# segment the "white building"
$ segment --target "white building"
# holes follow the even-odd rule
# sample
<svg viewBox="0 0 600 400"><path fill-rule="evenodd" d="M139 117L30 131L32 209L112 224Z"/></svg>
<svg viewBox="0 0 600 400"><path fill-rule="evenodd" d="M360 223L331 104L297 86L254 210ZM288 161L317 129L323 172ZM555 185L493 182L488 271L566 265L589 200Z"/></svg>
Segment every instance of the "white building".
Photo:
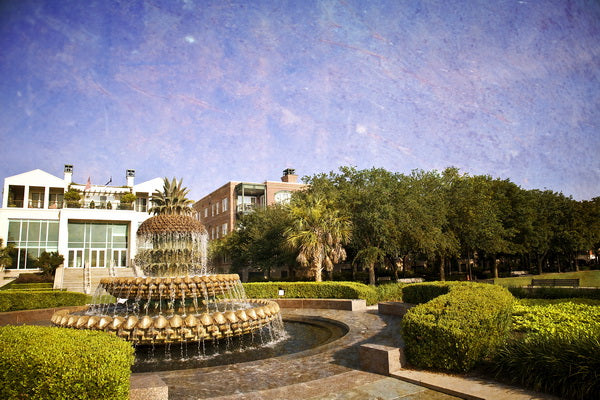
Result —
<svg viewBox="0 0 600 400"><path fill-rule="evenodd" d="M12 244L18 251L11 266L6 268L5 274L35 271L31 262L43 252L57 251L64 256L64 268L58 268L55 279L54 287L89 292L96 286L102 276L133 276L132 260L136 253L136 232L139 225L150 216L148 212L151 197L154 192L162 189L163 179L157 178L134 185L135 172L127 169L125 186L101 186L88 184L76 184L72 182L73 165L65 165L63 179L38 169L17 175L5 178L4 183L2 205L0 209L0 237L5 244ZM63 199L68 190L80 192L81 200L68 202ZM120 198L127 193L134 193L137 200L132 204L121 203Z"/></svg>

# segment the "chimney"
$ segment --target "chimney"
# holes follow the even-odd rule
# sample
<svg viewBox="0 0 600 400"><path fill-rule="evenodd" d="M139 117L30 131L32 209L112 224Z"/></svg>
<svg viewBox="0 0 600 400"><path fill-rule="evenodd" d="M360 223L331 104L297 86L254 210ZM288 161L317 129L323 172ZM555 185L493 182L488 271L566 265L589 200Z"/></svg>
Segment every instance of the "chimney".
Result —
<svg viewBox="0 0 600 400"><path fill-rule="evenodd" d="M127 186L129 187L133 187L134 185L135 170L129 169L126 172Z"/></svg>
<svg viewBox="0 0 600 400"><path fill-rule="evenodd" d="M283 171L283 177L282 175L281 180L282 182L293 183L297 183L298 177L295 173L295 170L291 168L288 168Z"/></svg>
<svg viewBox="0 0 600 400"><path fill-rule="evenodd" d="M64 167L64 176L65 186L71 185L72 181L73 165L67 164L65 164Z"/></svg>

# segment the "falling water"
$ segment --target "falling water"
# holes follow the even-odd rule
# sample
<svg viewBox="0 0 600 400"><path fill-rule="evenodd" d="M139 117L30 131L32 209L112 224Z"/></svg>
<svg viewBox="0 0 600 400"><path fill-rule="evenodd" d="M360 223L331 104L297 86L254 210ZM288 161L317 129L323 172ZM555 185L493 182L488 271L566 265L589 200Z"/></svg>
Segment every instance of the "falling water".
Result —
<svg viewBox="0 0 600 400"><path fill-rule="evenodd" d="M236 274L224 275L212 275L208 273L207 260L207 234L204 229L183 231L155 230L143 230L144 222L138 231L138 253L135 258L136 270L141 270L144 275L133 278L107 278L102 280L87 311L81 314L58 312L51 318L55 325L110 331L138 346L152 346L151 354L155 354L154 347L162 344L169 357L179 354L182 358L188 354L188 343L198 342L197 348L202 350L202 356L207 356L207 344L211 344L211 355L223 348L230 352L235 343L245 346L263 345L281 340L286 336L278 305L272 301L247 299L241 282ZM181 222L180 216L173 221L159 215L170 229ZM191 225L198 224L193 219Z"/></svg>

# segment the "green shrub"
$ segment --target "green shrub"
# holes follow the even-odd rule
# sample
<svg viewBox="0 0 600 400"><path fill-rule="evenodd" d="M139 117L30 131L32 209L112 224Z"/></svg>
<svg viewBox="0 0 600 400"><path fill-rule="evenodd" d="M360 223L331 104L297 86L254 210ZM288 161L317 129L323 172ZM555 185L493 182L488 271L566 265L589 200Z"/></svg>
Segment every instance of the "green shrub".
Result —
<svg viewBox="0 0 600 400"><path fill-rule="evenodd" d="M553 299L576 298L583 298L596 299L600 300L600 288L559 288L543 287L539 288L517 287L509 287L508 290L512 293L514 297L521 298Z"/></svg>
<svg viewBox="0 0 600 400"><path fill-rule="evenodd" d="M510 341L500 349L494 361L495 371L497 375L534 390L555 394L565 399L592 400L600 398L600 337L597 332L593 334L549 334L545 333L528 335L526 339Z"/></svg>
<svg viewBox="0 0 600 400"><path fill-rule="evenodd" d="M426 303L418 305L407 312L402 321L402 332L408 361L419 367L444 369L454 371L467 371L481 361L491 356L506 339L511 324L511 311L514 298L505 288L493 285L470 283L455 283L447 286L448 293L441 295ZM441 287L444 283L433 285L420 285L428 288L420 293L432 293L436 290L442 292ZM406 302L406 286L404 294Z"/></svg>
<svg viewBox="0 0 600 400"><path fill-rule="evenodd" d="M12 290L8 290L0 291L0 312L48 308L68 306L84 305L90 302L90 296L82 293L62 291L47 291L37 290L33 291L25 290Z"/></svg>
<svg viewBox="0 0 600 400"><path fill-rule="evenodd" d="M378 296L376 291L373 287L359 283L353 282L334 282L329 281L325 282L264 282L244 283L243 285L248 298L321 298L348 299L364 299L368 305L376 304ZM285 290L285 296L279 296L278 291L280 288Z"/></svg>
<svg viewBox="0 0 600 400"><path fill-rule="evenodd" d="M412 304L420 304L425 303L441 295L447 294L451 286L463 284L465 282L441 282L431 282L417 283L406 285L403 289L402 294L404 302Z"/></svg>
<svg viewBox="0 0 600 400"><path fill-rule="evenodd" d="M128 400L130 369L134 359L132 346L120 338L104 332L94 331L87 331L35 326L7 326L0 329L0 399L116 399Z"/></svg>
<svg viewBox="0 0 600 400"><path fill-rule="evenodd" d="M403 301L403 288L407 285L400 283L390 283L388 284L383 284L376 287L378 297L378 301L382 302L385 301Z"/></svg>
<svg viewBox="0 0 600 400"><path fill-rule="evenodd" d="M512 319L512 331L528 333L542 333L550 335L559 334L570 335L591 334L595 332L600 332L600 301L594 300L582 299L543 300L535 299L521 299L514 304Z"/></svg>
<svg viewBox="0 0 600 400"><path fill-rule="evenodd" d="M14 284L37 283L53 283L54 279L46 275L39 273L21 273L13 282Z"/></svg>

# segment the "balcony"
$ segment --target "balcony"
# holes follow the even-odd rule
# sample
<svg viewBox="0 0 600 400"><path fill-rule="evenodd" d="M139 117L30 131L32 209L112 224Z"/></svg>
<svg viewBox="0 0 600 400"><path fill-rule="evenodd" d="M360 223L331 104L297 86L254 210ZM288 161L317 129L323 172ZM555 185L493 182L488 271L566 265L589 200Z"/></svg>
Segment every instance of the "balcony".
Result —
<svg viewBox="0 0 600 400"><path fill-rule="evenodd" d="M8 207L21 208L23 208L24 201L22 199L18 200L9 199L8 203Z"/></svg>
<svg viewBox="0 0 600 400"><path fill-rule="evenodd" d="M242 213L243 214L252 212L256 209L260 207L260 205L254 204L238 204L236 208L236 212L238 213Z"/></svg>
<svg viewBox="0 0 600 400"><path fill-rule="evenodd" d="M110 210L134 210L134 206L131 204L122 204L119 202L111 202L83 201L85 202L79 201L65 201L65 208L78 208L87 209Z"/></svg>

